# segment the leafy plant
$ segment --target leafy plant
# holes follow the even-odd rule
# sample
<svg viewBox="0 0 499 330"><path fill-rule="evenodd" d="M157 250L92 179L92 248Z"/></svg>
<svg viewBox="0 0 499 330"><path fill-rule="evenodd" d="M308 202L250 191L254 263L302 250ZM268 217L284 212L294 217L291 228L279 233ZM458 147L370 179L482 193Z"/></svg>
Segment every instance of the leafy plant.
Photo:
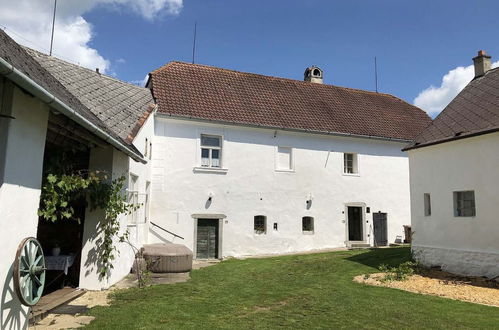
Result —
<svg viewBox="0 0 499 330"><path fill-rule="evenodd" d="M124 186L126 179L123 175L116 179L109 181L106 173L97 171L91 172L78 171L73 173L58 175L49 173L44 181L42 188L40 207L38 213L40 217L52 222L72 219L80 221L76 216L71 202L82 197L86 197L91 210L100 209L104 210L104 218L99 221L99 232L103 234L102 242L98 250L98 261L101 266L99 272L101 278L110 275L109 271L113 268L113 262L118 251L114 243L115 238L121 243L128 239L128 230L120 234L120 224L118 219L120 215L127 215L136 210L141 206L127 203L124 193Z"/></svg>
<svg viewBox="0 0 499 330"><path fill-rule="evenodd" d="M386 273L382 281L404 281L410 276L416 273L419 269L419 263L414 261L407 261L395 267L390 267L385 264L381 264L378 268L381 272Z"/></svg>

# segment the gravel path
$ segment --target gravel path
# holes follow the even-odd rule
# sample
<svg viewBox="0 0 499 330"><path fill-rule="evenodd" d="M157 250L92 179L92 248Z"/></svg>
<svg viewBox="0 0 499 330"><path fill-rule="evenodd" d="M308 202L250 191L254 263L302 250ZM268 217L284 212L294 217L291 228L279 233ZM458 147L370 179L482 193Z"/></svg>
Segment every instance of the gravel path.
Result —
<svg viewBox="0 0 499 330"><path fill-rule="evenodd" d="M499 307L499 283L479 277L461 277L441 271L435 270L428 270L420 275L413 275L404 281L381 281L386 274L382 273L370 274L368 278L364 275L359 275L354 278L354 282L364 283L369 285L389 287L422 294L434 295L442 297L475 303Z"/></svg>

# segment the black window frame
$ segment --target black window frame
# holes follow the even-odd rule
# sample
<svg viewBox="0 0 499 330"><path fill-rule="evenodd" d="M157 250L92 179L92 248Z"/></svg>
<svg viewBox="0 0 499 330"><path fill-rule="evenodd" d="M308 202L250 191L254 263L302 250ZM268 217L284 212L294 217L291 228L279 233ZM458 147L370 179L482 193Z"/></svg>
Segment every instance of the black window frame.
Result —
<svg viewBox="0 0 499 330"><path fill-rule="evenodd" d="M302 232L311 233L315 232L314 231L314 217L310 216L306 216L302 217Z"/></svg>
<svg viewBox="0 0 499 330"><path fill-rule="evenodd" d="M266 234L267 230L267 217L263 215L257 215L255 216L254 217L254 233L259 235L263 235Z"/></svg>

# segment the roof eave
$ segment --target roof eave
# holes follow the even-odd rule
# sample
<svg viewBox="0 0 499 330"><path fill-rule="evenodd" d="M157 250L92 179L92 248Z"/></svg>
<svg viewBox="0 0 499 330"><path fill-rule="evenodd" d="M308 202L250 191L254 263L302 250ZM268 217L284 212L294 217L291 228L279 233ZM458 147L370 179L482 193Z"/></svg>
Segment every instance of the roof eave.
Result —
<svg viewBox="0 0 499 330"><path fill-rule="evenodd" d="M160 117L176 119L180 120L197 121L217 124L248 127L255 128L269 129L293 132L327 135L335 136L348 137L371 139L401 143L408 143L414 141L410 139L406 139L386 137L365 135L351 133L335 132L324 131L293 128L265 125L251 124L239 122L228 121L218 120L214 120L203 118L191 116L185 116L175 115L168 113L157 111L156 115Z"/></svg>
<svg viewBox="0 0 499 330"><path fill-rule="evenodd" d="M0 57L0 75L5 76L35 96L48 105L59 111L108 143L129 156L136 161L145 164L147 161L140 152L135 151L129 146L121 142L94 124L89 121L73 109L68 106L29 77L27 76L4 59Z"/></svg>
<svg viewBox="0 0 499 330"><path fill-rule="evenodd" d="M417 145L411 145L402 149L402 151L407 151L421 148L436 145L445 143L458 140L474 137L478 136L492 133L499 132L499 127L495 127L475 132L474 132L464 135L454 136L447 138L442 139L428 142Z"/></svg>

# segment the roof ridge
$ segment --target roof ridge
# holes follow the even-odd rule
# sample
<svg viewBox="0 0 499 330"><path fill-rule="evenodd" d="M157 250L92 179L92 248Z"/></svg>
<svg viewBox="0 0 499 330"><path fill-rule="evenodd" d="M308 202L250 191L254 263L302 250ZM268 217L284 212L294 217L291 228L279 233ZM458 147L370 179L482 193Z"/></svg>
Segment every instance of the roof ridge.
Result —
<svg viewBox="0 0 499 330"><path fill-rule="evenodd" d="M263 77L283 81L289 81L294 83L311 85L312 84L315 86L322 86L328 88L336 88L375 95L378 95L392 97L402 102L409 103L391 94L387 93L372 91L364 90L356 88L340 86L331 84L322 84L312 83L305 81L283 77L279 77L273 76L250 72L241 71L232 69L224 68L219 67L210 65L195 63L191 63L180 61L176 61L174 60L152 71L151 70L151 74L161 71L165 69L173 64L177 64L189 66L195 66L234 73Z"/></svg>
<svg viewBox="0 0 499 330"><path fill-rule="evenodd" d="M81 69L86 70L95 74L97 74L101 77L123 83L133 87L143 89L147 89L147 88L135 85L129 82L113 77L103 73L97 73L96 71L71 62L65 60L58 57L49 55L39 51L26 46L21 45L21 46L29 51L47 58L58 61L63 62L77 68Z"/></svg>

